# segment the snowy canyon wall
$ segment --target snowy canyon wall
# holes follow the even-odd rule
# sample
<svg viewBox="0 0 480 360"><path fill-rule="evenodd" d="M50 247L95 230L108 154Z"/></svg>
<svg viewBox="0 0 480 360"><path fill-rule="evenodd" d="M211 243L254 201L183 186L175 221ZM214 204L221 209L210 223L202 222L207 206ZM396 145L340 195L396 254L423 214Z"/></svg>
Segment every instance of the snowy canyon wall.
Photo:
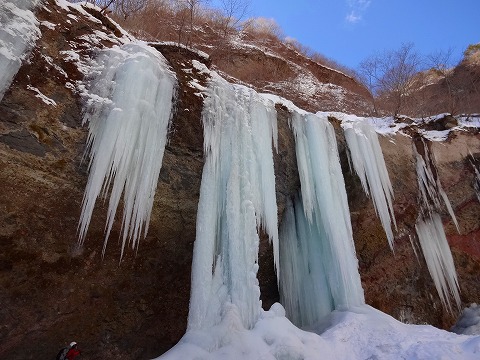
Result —
<svg viewBox="0 0 480 360"><path fill-rule="evenodd" d="M179 88L175 114L170 130L155 195L148 234L140 243L137 253L127 249L120 264L120 248L115 241L121 237L121 218L114 221L106 253L102 259L103 238L108 206L100 201L94 211L84 246L77 248L77 229L83 194L88 179L87 162L82 161L88 130L81 125L83 102L79 89L84 76L78 69L75 58L95 57L92 48L111 47L119 42L106 18L46 1L36 12L41 36L0 103L0 248L0 304L0 357L9 359L52 358L63 344L74 339L81 344L86 358L114 356L120 359L137 359L157 356L172 347L185 332L190 294L190 274L201 178L204 164L203 130L200 118L203 102L198 89L206 84L207 76L193 65L193 60L210 65L201 55L164 45L157 46L176 73ZM365 195L358 178L349 170L344 135L337 118L330 117L335 127L346 185L361 279L367 303L408 322L427 323L446 328L452 325L454 316L445 312L421 255L417 260L410 241L418 214L418 189L412 138L401 134L379 137L394 192L393 203L398 229L395 233L395 254L391 251L384 231L371 202ZM466 305L480 298L478 275L480 268L480 204L473 188L475 173L467 156L470 152L477 161L480 156L479 131L463 132L455 131L447 141L431 143L431 151L435 156L438 175L454 209L460 227L460 235L446 213L442 216L459 277L462 304ZM289 123L291 115L285 107L277 104L278 152L274 151L275 186L279 221L300 186L295 151L295 138ZM273 251L265 233L260 239L259 268L258 275L263 305L266 309L279 298L273 266Z"/></svg>

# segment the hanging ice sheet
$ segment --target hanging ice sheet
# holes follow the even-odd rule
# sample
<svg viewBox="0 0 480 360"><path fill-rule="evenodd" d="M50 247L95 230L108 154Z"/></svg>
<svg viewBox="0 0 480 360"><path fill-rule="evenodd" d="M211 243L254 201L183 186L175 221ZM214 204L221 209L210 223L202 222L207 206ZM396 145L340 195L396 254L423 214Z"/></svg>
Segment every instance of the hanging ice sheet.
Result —
<svg viewBox="0 0 480 360"><path fill-rule="evenodd" d="M139 238L147 233L153 201L163 157L176 83L175 74L169 70L166 60L158 51L142 43L134 43L103 50L99 53L90 84L84 120L89 126L87 146L90 155L89 176L85 192L79 226L79 237L82 243L85 238L96 200L100 195L104 197L110 194L104 250L112 227L119 202L123 193L124 200L122 246L122 255L128 238L133 248L137 245Z"/></svg>
<svg viewBox="0 0 480 360"><path fill-rule="evenodd" d="M293 112L292 125L295 135L297 161L301 184L301 195L287 209L280 231L280 269L280 286L281 296L288 316L298 327L312 324L336 309L347 309L353 306L364 304L364 296L359 274L353 239L345 187L339 159L335 134L325 115L320 117L312 114L301 114Z"/></svg>
<svg viewBox="0 0 480 360"><path fill-rule="evenodd" d="M32 11L38 4L38 0L4 0L0 2L0 101L1 101L12 80L18 71L23 60L25 60L29 52L34 45L36 40L40 37L39 23Z"/></svg>
<svg viewBox="0 0 480 360"><path fill-rule="evenodd" d="M257 228L263 227L274 243L274 249L278 252L277 208L275 194L275 181L271 138L276 145L277 134L276 113L273 102L263 99L254 91L246 87L230 84L213 73L213 78L208 87L202 116L204 127L204 144L206 156L202 179L197 219L197 235L194 247L192 270L192 282L188 329L192 330L208 328L219 323L228 306L234 305L244 327L251 328L256 321L261 309L259 288L257 279L259 238Z"/></svg>
<svg viewBox="0 0 480 360"><path fill-rule="evenodd" d="M461 304L459 292L459 286L453 259L447 239L444 230L440 215L434 212L431 216L423 220L418 220L416 226L416 230L423 253L430 273L433 279L437 291L444 306L452 311L450 297L452 296L458 309L460 309Z"/></svg>
<svg viewBox="0 0 480 360"><path fill-rule="evenodd" d="M396 226L392 202L393 195L393 191L381 148L378 140L378 136L373 127L366 122L346 122L342 124L350 155L349 157L367 195L371 195L376 212L380 219L383 227L386 233L389 244L392 250L394 245L394 238L391 226L392 222Z"/></svg>
<svg viewBox="0 0 480 360"><path fill-rule="evenodd" d="M444 230L443 224L439 213L443 210L442 200L458 230L459 228L453 209L447 196L441 185L435 165L435 161L427 142L422 137L415 139L414 146L414 153L416 157L416 167L418 183L420 194L420 214L416 224L416 230L421 247L430 273L433 279L438 293L445 308L452 310L450 295L452 295L459 310L461 305L457 277L452 255Z"/></svg>

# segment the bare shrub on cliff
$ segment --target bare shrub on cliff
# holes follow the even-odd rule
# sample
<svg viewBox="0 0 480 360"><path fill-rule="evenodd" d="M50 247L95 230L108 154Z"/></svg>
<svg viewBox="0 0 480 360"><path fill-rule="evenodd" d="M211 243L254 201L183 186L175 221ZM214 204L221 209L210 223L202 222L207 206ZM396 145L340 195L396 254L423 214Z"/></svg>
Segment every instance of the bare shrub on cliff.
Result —
<svg viewBox="0 0 480 360"><path fill-rule="evenodd" d="M223 32L224 36L230 35L232 31L238 30L238 26L246 15L250 4L250 0L220 0L221 6L222 17L220 17Z"/></svg>
<svg viewBox="0 0 480 360"><path fill-rule="evenodd" d="M443 97L445 98L447 111L451 114L455 114L458 108L460 99L459 96L461 92L453 78L453 69L452 58L453 50L451 48L445 51L436 51L427 56L427 63L431 68L441 79L446 88L445 93Z"/></svg>
<svg viewBox="0 0 480 360"><path fill-rule="evenodd" d="M283 36L283 32L281 28L277 22L273 18L258 17L254 18L251 18L244 22L242 30L254 36L258 41L267 40L280 40Z"/></svg>

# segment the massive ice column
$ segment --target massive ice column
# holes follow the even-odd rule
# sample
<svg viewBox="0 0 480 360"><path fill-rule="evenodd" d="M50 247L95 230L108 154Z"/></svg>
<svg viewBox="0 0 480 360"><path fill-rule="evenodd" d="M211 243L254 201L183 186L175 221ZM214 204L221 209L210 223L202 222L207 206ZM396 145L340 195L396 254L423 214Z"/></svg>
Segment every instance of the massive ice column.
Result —
<svg viewBox="0 0 480 360"><path fill-rule="evenodd" d="M325 116L294 112L291 122L295 136L297 161L301 184L301 193L288 207L280 230L280 289L282 301L286 309L287 315L298 327L312 324L335 309L345 309L365 303L354 246L345 186L340 164L335 134L333 128Z"/></svg>
<svg viewBox="0 0 480 360"><path fill-rule="evenodd" d="M38 3L38 0L2 0L0 3L0 101L1 101L7 89L20 67L23 60L25 60L29 52L34 45L36 40L40 37L39 23L32 11Z"/></svg>
<svg viewBox="0 0 480 360"><path fill-rule="evenodd" d="M275 181L273 165L272 140L276 143L276 112L273 102L263 99L252 89L228 83L213 73L213 77L208 87L202 115L204 127L204 144L206 156L202 179L197 218L197 231L192 264L192 284L188 326L189 330L205 329L219 323L227 307L235 306L244 327L251 328L257 320L261 308L259 284L256 276L258 268L259 227L263 227L274 243L274 249L278 250L277 209L275 194Z"/></svg>
<svg viewBox="0 0 480 360"><path fill-rule="evenodd" d="M86 108L84 122L88 122L89 130L87 146L90 155L89 176L84 196L79 228L79 239L84 242L96 200L100 196L106 197L110 193L104 251L122 194L124 200L122 246L122 254L127 240L132 242L132 247L137 246L139 238L147 233L153 201L162 162L176 84L175 74L169 70L166 60L158 51L141 43L133 43L118 47L102 50L97 59L98 65L95 69L89 89L90 96Z"/></svg>

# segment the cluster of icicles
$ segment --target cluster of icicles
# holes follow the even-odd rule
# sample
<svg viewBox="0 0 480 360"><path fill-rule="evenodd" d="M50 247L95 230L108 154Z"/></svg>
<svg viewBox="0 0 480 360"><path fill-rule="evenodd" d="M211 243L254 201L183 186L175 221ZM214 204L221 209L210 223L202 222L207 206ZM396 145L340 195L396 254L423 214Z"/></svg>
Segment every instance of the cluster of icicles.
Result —
<svg viewBox="0 0 480 360"><path fill-rule="evenodd" d="M260 94L247 87L230 84L212 71L204 102L203 114L205 160L197 216L197 235L193 255L191 296L188 330L204 329L218 324L227 307L235 306L244 326L251 329L261 312L260 293L257 277L260 227L272 241L281 299L288 317L298 326L310 325L336 309L345 309L365 303L355 251L346 192L334 130L325 115L307 113L289 104L291 114L290 125L295 136L297 161L301 187L298 193L287 206L284 217L278 227L273 154L277 145L277 121L274 97ZM122 194L124 199L122 249L129 242L136 247L140 238L146 234L162 160L174 98L176 83L175 77L160 54L144 45L130 44L103 51L97 61L101 65L90 87L91 96L85 119L89 127L90 172L79 227L81 242L85 239L95 203L99 196L110 196L105 239L106 244ZM418 236L429 269L443 302L449 306L451 293L459 306L458 285L452 259L438 212L440 198L451 208L437 179L431 176L430 162L417 154L417 172L426 215L419 219L417 225ZM344 131L349 150L351 165L358 175L365 191L372 199L392 250L395 246L392 225L396 227L392 202L393 192L376 132L364 122L345 125Z"/></svg>

